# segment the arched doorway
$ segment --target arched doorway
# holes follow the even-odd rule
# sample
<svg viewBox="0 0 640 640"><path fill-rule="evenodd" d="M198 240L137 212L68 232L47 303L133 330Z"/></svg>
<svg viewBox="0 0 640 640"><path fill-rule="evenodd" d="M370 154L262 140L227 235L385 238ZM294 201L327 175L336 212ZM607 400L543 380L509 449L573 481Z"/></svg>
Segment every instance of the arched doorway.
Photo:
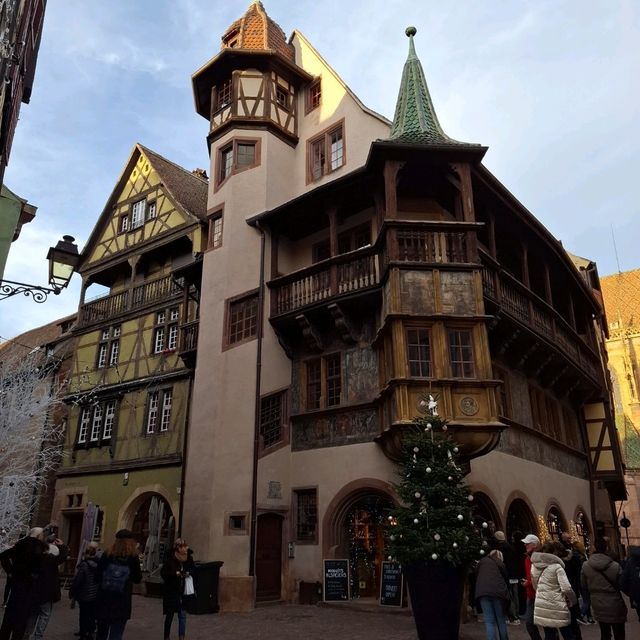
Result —
<svg viewBox="0 0 640 640"><path fill-rule="evenodd" d="M560 540L562 534L568 530L565 518L561 512L557 507L553 506L549 510L547 516L547 528L550 538L554 540Z"/></svg>
<svg viewBox="0 0 640 640"><path fill-rule="evenodd" d="M256 601L275 601L281 599L282 547L283 519L281 515L273 513L258 514L257 523L256 550Z"/></svg>
<svg viewBox="0 0 640 640"><path fill-rule="evenodd" d="M502 530L502 523L500 515L491 498L482 492L475 492L473 495L473 517L474 523L484 538L492 537L496 530ZM484 522L487 526L483 527Z"/></svg>
<svg viewBox="0 0 640 640"><path fill-rule="evenodd" d="M168 502L162 495L152 492L141 495L133 514L131 530L142 551L153 554L154 558L145 558L144 569L150 571L163 562L167 548L171 548L174 536L174 527L175 523L171 508Z"/></svg>
<svg viewBox="0 0 640 640"><path fill-rule="evenodd" d="M377 598L379 593L381 564L385 557L385 534L389 513L393 507L393 503L387 498L379 495L368 495L360 498L350 506L344 517L343 526L344 537L347 547L347 557L350 561L351 581L351 593L353 598Z"/></svg>
<svg viewBox="0 0 640 640"><path fill-rule="evenodd" d="M520 498L515 498L511 503L507 511L506 526L506 532L508 540L512 541L520 539L529 533L538 534L538 529L536 519L533 513L526 502Z"/></svg>

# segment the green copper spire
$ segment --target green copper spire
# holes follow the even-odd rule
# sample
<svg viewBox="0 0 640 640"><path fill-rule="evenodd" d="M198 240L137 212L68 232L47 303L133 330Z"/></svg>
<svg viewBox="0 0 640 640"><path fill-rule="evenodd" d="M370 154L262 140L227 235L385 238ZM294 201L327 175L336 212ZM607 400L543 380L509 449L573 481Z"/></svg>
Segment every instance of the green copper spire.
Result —
<svg viewBox="0 0 640 640"><path fill-rule="evenodd" d="M416 54L413 39L417 31L415 27L411 26L404 31L409 38L409 52L404 68L393 122L389 138L394 141L418 144L454 145L462 144L448 137L444 132L438 120L428 89L422 66Z"/></svg>

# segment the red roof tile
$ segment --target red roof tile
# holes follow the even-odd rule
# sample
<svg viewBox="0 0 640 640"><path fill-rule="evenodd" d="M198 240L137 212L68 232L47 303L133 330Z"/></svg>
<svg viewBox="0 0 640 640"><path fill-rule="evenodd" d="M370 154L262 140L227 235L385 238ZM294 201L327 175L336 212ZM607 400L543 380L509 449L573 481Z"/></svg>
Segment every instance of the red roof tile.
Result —
<svg viewBox="0 0 640 640"><path fill-rule="evenodd" d="M616 333L631 330L640 331L640 269L616 274L601 278L601 285L611 337L615 337Z"/></svg>

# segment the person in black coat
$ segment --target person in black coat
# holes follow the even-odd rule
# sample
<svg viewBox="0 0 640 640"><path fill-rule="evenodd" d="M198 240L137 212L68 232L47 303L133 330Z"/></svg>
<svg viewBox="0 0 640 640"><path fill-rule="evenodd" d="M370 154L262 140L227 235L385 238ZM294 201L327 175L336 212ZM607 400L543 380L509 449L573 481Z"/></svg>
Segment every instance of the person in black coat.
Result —
<svg viewBox="0 0 640 640"><path fill-rule="evenodd" d="M81 640L90 640L93 636L96 626L95 607L99 585L97 575L98 564L97 551L97 544L93 541L86 549L84 558L78 565L69 593L70 598L77 601L79 605L79 616L80 636Z"/></svg>
<svg viewBox="0 0 640 640"><path fill-rule="evenodd" d="M0 630L0 640L22 640L26 629L32 605L34 601L37 581L41 571L43 554L48 549L43 540L43 528L36 527L31 530L28 536L21 539L13 546L0 554L0 563L7 574L11 576L12 587Z"/></svg>
<svg viewBox="0 0 640 640"><path fill-rule="evenodd" d="M195 568L195 564L193 560L193 553L184 540L179 538L175 542L173 550L162 566L161 576L164 581L163 612L165 616L164 625L164 636L165 640L169 638L174 615L178 614L179 639L184 640L186 629L186 606L188 601L193 595L185 595L185 583L190 576L192 581Z"/></svg>
<svg viewBox="0 0 640 640"><path fill-rule="evenodd" d="M97 575L99 585L96 603L97 634L95 640L121 640L127 622L131 616L133 584L139 584L142 579L137 543L130 530L123 529L117 532L115 541L111 548L103 554L98 562ZM121 584L119 578L123 577Z"/></svg>
<svg viewBox="0 0 640 640"><path fill-rule="evenodd" d="M510 624L520 624L519 615L519 603L518 588L520 576L519 562L514 547L506 541L506 537L503 531L495 531L493 541L491 544L492 548L499 550L502 554L507 573L509 590L509 604L507 612L507 616Z"/></svg>
<svg viewBox="0 0 640 640"><path fill-rule="evenodd" d="M59 538L55 538L48 546L47 550L42 557L41 571L35 585L31 609L26 631L27 638L33 634L33 640L42 640L55 603L60 601L61 597L59 566L64 563L68 555L68 549Z"/></svg>
<svg viewBox="0 0 640 640"><path fill-rule="evenodd" d="M631 607L635 609L640 620L640 547L629 547L630 556L626 561L620 582L620 588L630 599Z"/></svg>

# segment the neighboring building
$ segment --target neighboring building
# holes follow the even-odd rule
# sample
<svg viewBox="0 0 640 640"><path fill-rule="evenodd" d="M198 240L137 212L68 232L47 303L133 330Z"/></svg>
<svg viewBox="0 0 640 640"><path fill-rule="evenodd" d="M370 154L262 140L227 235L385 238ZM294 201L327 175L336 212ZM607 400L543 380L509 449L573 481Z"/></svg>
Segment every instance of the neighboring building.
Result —
<svg viewBox="0 0 640 640"><path fill-rule="evenodd" d="M0 183L2 190L0 197L0 279L2 279L7 256L11 243L17 239L23 224L31 221L35 214L36 208L14 194L5 187L3 183L5 170L8 163L21 105L30 101L42 31L46 0L0 0Z"/></svg>
<svg viewBox="0 0 640 640"><path fill-rule="evenodd" d="M61 446L67 419L67 409L62 401L74 349L74 340L70 332L76 316L69 316L21 334L0 344L0 547L4 548L32 526L43 526L49 523L55 484L55 476L61 457Z"/></svg>
<svg viewBox="0 0 640 640"><path fill-rule="evenodd" d="M36 214L37 208L15 194L2 184L0 195L0 279L2 279L10 246L13 241L17 240L23 225L32 221Z"/></svg>
<svg viewBox="0 0 640 640"><path fill-rule="evenodd" d="M608 338L606 345L615 402L616 425L620 436L626 469L625 478L629 500L619 506L621 516L623 512L632 523L628 530L628 542L632 545L640 546L640 269L603 277L601 283L608 323ZM627 544L627 534L623 532L623 542Z"/></svg>
<svg viewBox="0 0 640 640"><path fill-rule="evenodd" d="M156 564L162 544L167 545L179 522L183 475L183 457L195 347L198 291L188 284L192 269L197 271L200 262L194 256L204 249L207 179L187 171L140 145L135 146L84 248L78 269L83 281L75 335L77 339L68 392L69 420L65 443L66 455L58 475L53 513L71 547L73 559L87 540L82 521L89 503L95 511L94 531L88 534L105 546L111 543L118 528L131 528L143 548L151 537ZM86 291L95 283L109 288L108 294L93 300L85 300Z"/></svg>
<svg viewBox="0 0 640 640"><path fill-rule="evenodd" d="M202 271L199 339L189 435L183 530L201 560L223 560L219 595L223 609L244 609L258 601L299 599L322 575L322 558L351 558L353 596L377 598L388 511L396 501L394 463L402 430L435 396L468 463L478 516L513 535L531 530L556 537L563 529L589 539L595 530L616 536L612 500L624 497L622 470L598 340L603 309L561 245L481 163L486 147L454 141L439 126L412 38L393 123L365 107L298 30L288 38L255 1L243 16L224 32L221 51L192 76L197 112L209 121L210 179L208 198L209 236Z"/></svg>

